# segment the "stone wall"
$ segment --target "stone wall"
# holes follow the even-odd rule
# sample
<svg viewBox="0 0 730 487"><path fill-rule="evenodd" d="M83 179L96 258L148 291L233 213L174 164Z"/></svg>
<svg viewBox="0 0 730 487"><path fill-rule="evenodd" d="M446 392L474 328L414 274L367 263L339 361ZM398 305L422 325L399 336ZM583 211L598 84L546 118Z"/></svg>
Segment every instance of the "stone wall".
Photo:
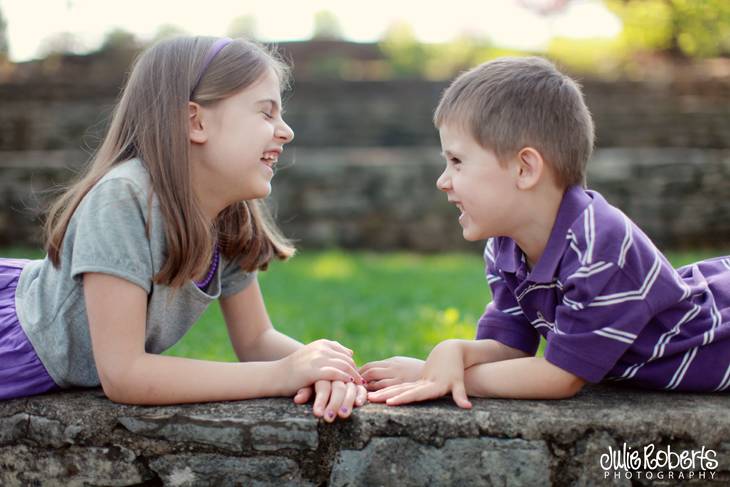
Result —
<svg viewBox="0 0 730 487"><path fill-rule="evenodd" d="M408 249L423 251L478 250L479 245L464 241L457 219L458 212L435 187L435 181L443 167L438 146L396 148L298 147L284 154L273 184L272 202L285 233L298 240L300 246L309 248L338 246L343 248ZM663 248L714 247L727 250L730 244L730 149L690 149L606 148L597 150L589 170L589 185L602 192L608 201L620 207ZM40 227L43 203L52 195L50 189L68 180L87 156L80 151L4 151L0 166L0 246L25 244L38 247L41 241Z"/></svg>
<svg viewBox="0 0 730 487"><path fill-rule="evenodd" d="M438 145L438 138L431 122L432 114L446 83L410 80L354 82L330 81L299 81L285 98L286 118L297 134L295 145L301 147L389 147ZM587 102L596 121L598 147L669 147L730 148L730 78L720 78L649 82L583 80ZM0 151L74 149L96 146L119 91L119 86L111 84L100 85L77 82L36 83L0 83Z"/></svg>
<svg viewBox="0 0 730 487"><path fill-rule="evenodd" d="M638 392L602 386L589 387L569 401L474 400L473 410L461 410L446 400L396 408L370 404L355 410L351 418L331 425L313 418L310 406L297 406L287 399L258 400L165 407L139 407L118 405L108 401L99 390L60 393L0 403L0 484L7 487L24 485L109 486L145 485L192 486L272 485L392 486L489 485L499 486L674 485L726 485L730 480L730 395L703 395ZM693 468L658 468L649 474L632 470L631 479L624 471L601 468L601 456L624 447L643 452L645 447L672 452L714 450L706 458L717 460L717 467L701 470L698 460Z"/></svg>
<svg viewBox="0 0 730 487"><path fill-rule="evenodd" d="M304 246L385 249L403 248L424 251L471 249L477 247L463 241L455 211L435 189L434 182L441 169L437 135L431 123L431 114L445 83L413 80L353 82L331 81L298 81L289 97L286 117L298 135L286 152L274 184L273 198L283 229ZM598 150L590 166L589 183L622 209L663 247L712 246L727 248L730 241L730 182L730 78L694 75L690 78L676 77L664 82L647 82L583 80L584 90L596 122ZM40 214L52 188L69 180L99 143L120 87L110 81L100 84L57 81L36 82L32 78L22 82L0 84L0 240L0 245L40 245Z"/></svg>

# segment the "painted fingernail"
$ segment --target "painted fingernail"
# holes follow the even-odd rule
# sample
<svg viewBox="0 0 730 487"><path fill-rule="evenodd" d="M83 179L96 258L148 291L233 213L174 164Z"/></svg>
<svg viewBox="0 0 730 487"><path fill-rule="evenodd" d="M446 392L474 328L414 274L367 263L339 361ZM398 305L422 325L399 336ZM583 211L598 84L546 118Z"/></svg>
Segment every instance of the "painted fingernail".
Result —
<svg viewBox="0 0 730 487"><path fill-rule="evenodd" d="M348 410L349 409L345 407L341 407L340 411L344 414L347 414Z"/></svg>
<svg viewBox="0 0 730 487"><path fill-rule="evenodd" d="M354 382L354 379L351 375L350 378L350 382Z"/></svg>
<svg viewBox="0 0 730 487"><path fill-rule="evenodd" d="M328 409L327 414L326 412L328 418L333 418L334 416L334 415L333 411L329 410Z"/></svg>

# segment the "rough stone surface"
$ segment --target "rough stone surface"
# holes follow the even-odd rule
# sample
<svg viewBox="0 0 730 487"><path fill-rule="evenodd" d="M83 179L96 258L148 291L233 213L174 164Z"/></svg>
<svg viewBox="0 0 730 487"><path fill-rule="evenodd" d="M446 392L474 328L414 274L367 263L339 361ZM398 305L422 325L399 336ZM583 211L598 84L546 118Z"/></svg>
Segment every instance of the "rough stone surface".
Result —
<svg viewBox="0 0 730 487"><path fill-rule="evenodd" d="M550 485L550 454L544 442L515 439L475 438L446 440L442 448L420 444L409 438L376 438L371 441L367 447L361 450L343 450L338 455L332 472L331 485L336 486L363 485L387 485L397 478L399 486L446 485L466 485L472 483L479 485L517 486L528 485Z"/></svg>
<svg viewBox="0 0 730 487"><path fill-rule="evenodd" d="M287 458L271 457L241 458L209 454L197 455L167 455L151 461L151 468L158 474L164 485L175 487L189 487L208 486L215 487L238 486L299 486L310 485L310 483L301 479L298 466L295 462Z"/></svg>
<svg viewBox="0 0 730 487"><path fill-rule="evenodd" d="M0 448L0 485L6 486L47 485L85 486L92 485L121 486L135 485L153 477L142 464L135 461L135 455L128 449L112 445L105 447L74 447L66 449L42 449L19 445Z"/></svg>
<svg viewBox="0 0 730 487"><path fill-rule="evenodd" d="M308 420L292 420L286 423L272 424L264 424L251 428L253 446L256 450L269 451L287 448L306 449L316 449L318 442L318 437L316 429L316 423L310 419Z"/></svg>
<svg viewBox="0 0 730 487"><path fill-rule="evenodd" d="M28 427L29 417L27 414L15 414L8 417L0 417L0 445L16 442L17 441L24 437Z"/></svg>
<svg viewBox="0 0 730 487"><path fill-rule="evenodd" d="M649 446L676 451L713 450L718 466L705 472L706 479L684 478L691 485L728 485L730 474L730 394L675 394L637 391L608 386L592 386L572 399L559 401L475 400L473 410L460 410L448 399L397 408L371 404L355 410L351 419L330 424L314 419L310 405L298 406L287 399L279 399L153 407L118 405L107 400L99 390L69 391L0 403L0 485L262 485L576 485L674 485L666 478L614 478L615 470L604 470L599 461L609 450L618 451L625 445L637 451ZM673 469L673 475L688 475L690 470Z"/></svg>
<svg viewBox="0 0 730 487"><path fill-rule="evenodd" d="M242 416L236 415L223 417L211 414L178 414L150 414L137 417L119 417L119 422L131 432L149 437L159 438L174 442L194 442L208 445L231 451L248 451L252 450L271 451L290 448L299 449L317 449L317 423L314 417L297 418L289 417L284 421L271 419L267 420L260 416Z"/></svg>

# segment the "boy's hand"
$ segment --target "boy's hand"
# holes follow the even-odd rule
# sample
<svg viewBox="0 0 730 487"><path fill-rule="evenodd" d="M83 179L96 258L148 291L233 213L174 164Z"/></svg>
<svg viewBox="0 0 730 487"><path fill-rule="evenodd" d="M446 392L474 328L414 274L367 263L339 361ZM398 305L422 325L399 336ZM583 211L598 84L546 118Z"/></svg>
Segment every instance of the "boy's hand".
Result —
<svg viewBox="0 0 730 487"><path fill-rule="evenodd" d="M294 402L298 404L303 404L309 401L314 391L315 393L315 398L313 406L313 412L316 417L323 417L326 422L333 422L338 416L343 419L349 417L354 407L359 407L365 404L367 399L367 392L364 386L360 385L356 385L350 382L346 383L339 381L332 381L320 380L315 383L313 387L306 387L299 389L294 398Z"/></svg>
<svg viewBox="0 0 730 487"><path fill-rule="evenodd" d="M421 376L425 362L421 360L409 357L396 356L385 360L367 363L360 368L359 371L363 379L367 381L366 387L370 391L375 391L395 385L418 380Z"/></svg>
<svg viewBox="0 0 730 487"><path fill-rule="evenodd" d="M464 383L464 367L463 350L458 340L448 340L437 345L430 354L424 366L420 380L391 386L376 392L368 393L368 399L372 402L384 402L388 405L398 405L438 398L451 391L453 399L458 406L464 408L471 408L472 404L466 395Z"/></svg>

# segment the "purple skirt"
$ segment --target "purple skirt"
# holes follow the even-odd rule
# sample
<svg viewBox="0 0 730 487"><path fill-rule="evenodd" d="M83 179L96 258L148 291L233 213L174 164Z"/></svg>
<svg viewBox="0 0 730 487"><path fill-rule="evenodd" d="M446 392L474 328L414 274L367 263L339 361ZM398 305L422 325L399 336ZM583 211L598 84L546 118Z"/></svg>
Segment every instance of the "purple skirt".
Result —
<svg viewBox="0 0 730 487"><path fill-rule="evenodd" d="M18 321L15 305L15 291L22 270L29 260L0 258L0 400L22 397L48 392L58 388L39 359L34 349Z"/></svg>

